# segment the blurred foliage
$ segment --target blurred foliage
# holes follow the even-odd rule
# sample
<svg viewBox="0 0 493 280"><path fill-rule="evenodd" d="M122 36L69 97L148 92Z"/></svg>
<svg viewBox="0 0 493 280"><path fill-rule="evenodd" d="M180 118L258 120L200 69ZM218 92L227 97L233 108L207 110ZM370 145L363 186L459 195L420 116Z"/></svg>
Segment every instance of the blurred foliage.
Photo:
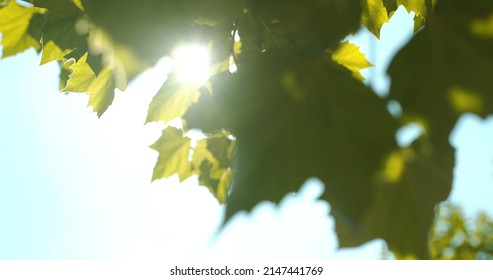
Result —
<svg viewBox="0 0 493 280"><path fill-rule="evenodd" d="M429 238L429 246L431 254L431 259L438 260L493 260L493 219L484 212L478 213L474 218L466 217L460 206L449 202L442 202L437 208L437 216L432 226ZM405 259L407 257L394 254L385 246L382 251L382 259L390 259L399 258Z"/></svg>
<svg viewBox="0 0 493 280"><path fill-rule="evenodd" d="M431 233L430 242L431 255L433 259L456 260L493 260L493 220L485 213L479 213L472 222L466 219L460 207L449 203L445 203L439 207L438 216Z"/></svg>
<svg viewBox="0 0 493 280"><path fill-rule="evenodd" d="M89 104L100 118L112 103L115 87L124 90L130 80L181 46L202 45L210 51L211 63L208 82L187 85L174 70L150 103L146 122L165 122L180 118L184 129L168 127L151 147L159 153L152 181L177 174L181 181L195 175L226 208L226 221L239 211L249 210L263 200L278 202L288 193L297 191L304 181L313 176L320 178L327 187L322 199L330 202L341 246L356 246L374 238L384 238L394 253L402 258L429 258L438 256L439 241L448 238L448 233L434 231L435 241L430 253L428 242L436 205L447 198L451 188L454 152L448 141L450 131L461 114L471 112L484 117L492 113L493 63L493 0L284 0L140 0L36 0L24 1L0 0L0 30L2 34L3 56L9 57L32 47L40 52L41 64L57 60L61 68L61 91L89 94ZM395 56L388 71L392 81L389 95L383 99L363 84L360 70L372 66L358 48L344 39L363 26L378 38L382 27L389 20L400 5L415 13L415 35ZM395 140L396 130L410 122L418 122L425 132L408 147L399 147ZM391 116L386 108L389 101L399 103L403 112L400 116ZM193 129L201 129L204 139L191 139L187 133ZM457 244L458 236L444 243ZM471 242L469 247L476 248L478 243Z"/></svg>

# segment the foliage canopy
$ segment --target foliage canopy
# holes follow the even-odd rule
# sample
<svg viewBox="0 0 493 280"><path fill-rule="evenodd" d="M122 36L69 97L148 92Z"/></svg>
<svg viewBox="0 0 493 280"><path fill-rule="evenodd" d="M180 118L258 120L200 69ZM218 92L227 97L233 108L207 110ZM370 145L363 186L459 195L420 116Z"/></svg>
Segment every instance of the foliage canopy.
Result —
<svg viewBox="0 0 493 280"><path fill-rule="evenodd" d="M197 174L201 184L208 187L218 200L227 205L226 220L240 210L249 210L262 200L277 202L286 194L297 190L306 179L313 176L320 178L327 188L322 198L330 202L341 246L355 246L377 237L384 238L398 257L431 258L428 243L436 204L447 198L451 187L454 152L447 139L460 114L470 112L485 116L492 113L493 105L493 2L489 0L304 0L167 0L118 0L34 0L23 2L0 0L0 25L4 58L34 47L41 55L41 64L57 60L61 68L61 91L89 93L89 104L100 117L113 102L114 88L125 89L127 82L181 45L203 44L210 50L212 64L206 84L185 84L173 71L149 105L147 122L168 122L177 118L182 119L183 129L167 127L158 141L150 147L159 153L152 180L165 178L177 173L181 181ZM415 13L415 36L395 56L388 71L393 82L387 97L379 97L361 82L360 70L371 65L357 47L343 40L364 25L375 37L400 5ZM408 147L399 147L395 140L396 130L411 122L416 122L423 126L425 132ZM194 146L186 131L199 128L207 135ZM391 101L400 103L402 114L393 117L385 106ZM234 64L237 71L228 71L230 64Z"/></svg>

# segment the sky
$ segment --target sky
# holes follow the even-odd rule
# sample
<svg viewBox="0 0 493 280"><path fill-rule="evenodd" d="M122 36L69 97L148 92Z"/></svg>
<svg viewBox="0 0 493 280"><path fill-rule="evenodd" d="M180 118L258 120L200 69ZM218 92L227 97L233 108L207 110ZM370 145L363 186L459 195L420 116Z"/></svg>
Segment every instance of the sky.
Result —
<svg viewBox="0 0 493 280"><path fill-rule="evenodd" d="M371 259L380 259L384 243L380 240L374 240L359 248L338 250L329 204L317 199L323 191L323 185L316 179L309 179L296 194L287 195L279 205L263 202L250 213L239 213L222 231L218 230L224 214L224 207L218 204L206 188L198 186L197 179L191 179L179 184L177 177L151 182L152 170L157 159L157 153L148 147L159 137L164 125L157 123L144 125L147 107L152 97L166 77L167 60L163 59L157 66L138 77L125 92L117 91L114 103L99 120L87 105L88 97L84 94L64 94L58 92L58 69L56 63L39 66L39 56L32 50L0 61L0 201L0 259L205 259ZM483 120L471 114L460 119L449 140L456 149L457 162L451 200L463 206L467 216L471 217L479 211L486 211L493 215L493 206L490 201L493 193L493 117ZM385 94L389 82L385 75L385 69L392 56L409 38L412 32L412 17L401 8L383 29L380 41L363 32L350 39L359 45L376 67L364 73L372 87L380 94ZM411 127L400 132L399 141L404 143L420 132Z"/></svg>

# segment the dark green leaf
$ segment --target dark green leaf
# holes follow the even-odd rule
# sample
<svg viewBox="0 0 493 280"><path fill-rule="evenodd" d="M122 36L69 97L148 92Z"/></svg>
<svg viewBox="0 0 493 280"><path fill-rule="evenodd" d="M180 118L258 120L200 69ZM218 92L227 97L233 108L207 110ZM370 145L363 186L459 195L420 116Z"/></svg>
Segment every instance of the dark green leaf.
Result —
<svg viewBox="0 0 493 280"><path fill-rule="evenodd" d="M48 10L45 16L45 22L42 29L43 39L43 51L41 60L41 64L47 63L54 60L62 59L67 55L77 49L82 49L78 52L78 56L69 56L69 58L74 58L77 60L88 51L87 40L87 33L83 34L83 30L78 30L77 25L83 17L83 13L72 1L42 0L37 0L33 3L38 7L42 7Z"/></svg>
<svg viewBox="0 0 493 280"><path fill-rule="evenodd" d="M436 145L436 149L448 143L448 135L461 113L470 112L485 116L493 112L493 97L490 93L493 86L493 41L493 37L482 37L473 33L473 24L488 19L489 15L493 14L493 2L484 0L466 1L451 0L440 1L426 28L416 34L414 38L397 54L388 71L392 79L392 83L389 97L399 101L407 117L422 122L432 142Z"/></svg>
<svg viewBox="0 0 493 280"><path fill-rule="evenodd" d="M355 235L364 230L362 222L372 199L372 185L374 173L379 169L385 156L395 148L393 135L396 125L384 108L385 103L343 69L320 58L307 62L294 55L265 54L244 63L237 74L221 75L212 80L213 92L208 102L199 102L191 107L195 118L186 122L204 130L214 129L213 121L218 126L223 125L237 137L237 170L227 208L227 219L239 210L249 210L260 201L267 200L277 202L287 193L296 191L307 178L314 176L321 178L328 187L323 197L331 203L338 227L350 227L346 224L358 224L354 231L348 233Z"/></svg>
<svg viewBox="0 0 493 280"><path fill-rule="evenodd" d="M375 236L385 239L396 256L400 258L411 258L430 259L428 241L430 232L434 219L436 205L448 197L451 187L454 162L454 154L451 145L444 144L441 154L434 153L426 139L420 139L409 148L396 151L387 158L385 180L375 189L376 197L367 217L367 226Z"/></svg>
<svg viewBox="0 0 493 280"><path fill-rule="evenodd" d="M398 7L396 0L384 0L382 1L388 13L389 19L397 9Z"/></svg>
<svg viewBox="0 0 493 280"><path fill-rule="evenodd" d="M361 8L359 0L309 0L303 1L293 0L289 0L281 2L274 0L251 0L250 12L253 17L259 19L263 26L275 23L275 30L285 34L297 47L301 52L316 55L322 51L329 47L335 47L348 33L355 32L359 27L361 16Z"/></svg>

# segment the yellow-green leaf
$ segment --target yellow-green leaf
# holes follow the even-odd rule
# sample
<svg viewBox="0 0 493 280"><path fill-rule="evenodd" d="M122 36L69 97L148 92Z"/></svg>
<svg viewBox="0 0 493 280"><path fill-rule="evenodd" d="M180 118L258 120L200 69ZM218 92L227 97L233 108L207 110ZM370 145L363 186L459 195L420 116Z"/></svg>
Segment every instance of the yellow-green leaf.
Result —
<svg viewBox="0 0 493 280"><path fill-rule="evenodd" d="M382 0L361 0L362 12L362 24L366 26L368 30L372 33L378 38L380 37L380 30L383 25L389 21L388 12Z"/></svg>
<svg viewBox="0 0 493 280"><path fill-rule="evenodd" d="M353 76L360 80L364 80L364 77L360 74L360 70L373 66L366 58L364 54L361 51L359 47L346 41L341 43L339 47L332 55L332 59L338 63L342 65L348 69L353 72Z"/></svg>
<svg viewBox="0 0 493 280"><path fill-rule="evenodd" d="M82 11L84 11L84 9L82 5L81 0L70 0Z"/></svg>
<svg viewBox="0 0 493 280"><path fill-rule="evenodd" d="M115 85L114 84L113 71L108 67L103 68L97 77L95 74L87 62L86 62L88 54L86 53L75 63L70 68L72 72L66 86L62 91L66 92L89 93L89 101L88 106L92 106L94 110L97 114L99 118L113 102Z"/></svg>
<svg viewBox="0 0 493 280"><path fill-rule="evenodd" d="M406 9L409 12L413 12L415 13L414 22L414 31L417 32L425 23L428 14L426 0L397 0L397 4L399 5L403 5ZM437 2L437 0L431 0L430 4L432 8L434 8Z"/></svg>
<svg viewBox="0 0 493 280"><path fill-rule="evenodd" d="M163 130L162 136L152 145L149 147L159 152L159 156L153 172L152 180L167 178L174 174L178 174L180 181L183 181L192 175L192 166L189 160L190 146L191 139L187 137L183 136L183 132L179 129L172 127L168 127Z"/></svg>
<svg viewBox="0 0 493 280"><path fill-rule="evenodd" d="M422 16L416 15L415 14L414 21L414 32L417 32L420 28L424 26L425 22L425 20Z"/></svg>
<svg viewBox="0 0 493 280"><path fill-rule="evenodd" d="M179 80L174 74L170 74L168 78L156 95L154 97L149 106L146 122L153 122L162 121L166 123L176 118L183 116L184 114L193 103L197 101L200 95L200 91L199 90L201 86L193 85L188 85L181 82Z"/></svg>
<svg viewBox="0 0 493 280"><path fill-rule="evenodd" d="M27 7L19 4L12 0L7 2L6 6L0 8L0 33L2 33L3 57L11 56L26 50L32 47L39 49L40 44L27 33L31 18L35 14L41 14L45 12L45 9L33 7Z"/></svg>
<svg viewBox="0 0 493 280"><path fill-rule="evenodd" d="M91 85L89 89L89 99L88 106L92 106L99 118L111 104L113 100L115 87L113 76L113 71L108 67L104 67L101 71L97 77Z"/></svg>
<svg viewBox="0 0 493 280"><path fill-rule="evenodd" d="M43 52L42 52L40 65L46 64L46 63L63 58L66 55L73 51L73 50L69 49L64 51L52 41L49 41L49 42L43 45Z"/></svg>

